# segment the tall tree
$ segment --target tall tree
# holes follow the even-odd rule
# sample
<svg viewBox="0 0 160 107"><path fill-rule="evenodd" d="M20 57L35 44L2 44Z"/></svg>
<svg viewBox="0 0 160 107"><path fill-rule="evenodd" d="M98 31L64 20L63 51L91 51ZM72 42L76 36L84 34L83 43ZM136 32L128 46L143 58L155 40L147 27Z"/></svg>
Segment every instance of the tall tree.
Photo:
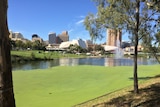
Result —
<svg viewBox="0 0 160 107"><path fill-rule="evenodd" d="M11 68L12 70L11 65L10 48L9 34L7 22L7 15L8 1L6 0L0 0L0 107L15 107L15 103L13 91L12 75Z"/></svg>
<svg viewBox="0 0 160 107"><path fill-rule="evenodd" d="M97 13L95 16L89 14L86 18L84 22L85 25L87 30L92 33L92 36L95 37L99 36L99 32L95 32L93 28L99 29L104 28L110 28L119 30L120 29L125 30L132 34L132 36L134 44L134 74L133 72L134 80L134 91L135 93L139 93L138 86L137 64L137 59L138 51L137 53L138 41L142 38L143 38L148 35L152 36L157 32L160 27L158 25L160 21L160 17L158 17L158 14L160 14L160 7L159 9L160 0L93 0L97 5L98 12ZM95 27L91 25L98 25L98 27Z"/></svg>
<svg viewBox="0 0 160 107"><path fill-rule="evenodd" d="M96 19L94 14L90 14L87 16L86 17L84 21L84 25L86 26L86 30L88 30L91 38L91 40L93 43L98 39L102 39L103 38L102 31L104 31L100 28L102 28L100 23L96 23L98 22L98 19Z"/></svg>
<svg viewBox="0 0 160 107"><path fill-rule="evenodd" d="M97 39L102 39L103 38L102 31L103 33L103 29L100 23L97 23L99 20L94 17L97 17L93 14L89 14L88 17L87 15L84 21L84 24L86 28L87 31L88 29L91 38L91 42L92 41L94 45L93 49L95 52L95 43Z"/></svg>

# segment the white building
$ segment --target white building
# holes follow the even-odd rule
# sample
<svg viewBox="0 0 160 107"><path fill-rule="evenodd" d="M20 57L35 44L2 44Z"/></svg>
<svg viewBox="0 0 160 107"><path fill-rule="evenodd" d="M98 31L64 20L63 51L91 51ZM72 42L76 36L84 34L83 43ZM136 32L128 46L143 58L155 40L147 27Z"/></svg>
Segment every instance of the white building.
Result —
<svg viewBox="0 0 160 107"><path fill-rule="evenodd" d="M111 46L105 45L103 46L105 51L114 51L119 48L115 46Z"/></svg>
<svg viewBox="0 0 160 107"><path fill-rule="evenodd" d="M62 42L59 47L59 48L64 49L68 48L70 45L77 45L84 49L88 49L87 48L86 42L81 39L77 39L79 40L75 40L64 42Z"/></svg>

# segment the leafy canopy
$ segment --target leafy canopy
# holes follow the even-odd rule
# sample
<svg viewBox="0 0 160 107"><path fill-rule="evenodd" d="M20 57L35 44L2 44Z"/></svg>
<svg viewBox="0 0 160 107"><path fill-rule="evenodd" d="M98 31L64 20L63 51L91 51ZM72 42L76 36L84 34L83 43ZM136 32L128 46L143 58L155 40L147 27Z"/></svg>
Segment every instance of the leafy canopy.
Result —
<svg viewBox="0 0 160 107"><path fill-rule="evenodd" d="M147 35L152 36L160 30L160 0L92 0L96 3L97 9L98 11L96 15L92 14L89 14L85 19L84 24L86 28L89 32L92 40L95 39L104 37L101 34L104 28L122 29L127 31L132 34L131 40L132 39L133 39L135 34L135 30L137 26L136 23L137 22L136 15L137 10L136 9L136 5L137 1L140 1L139 20L139 26L138 24L139 30L138 35L140 40L141 39Z"/></svg>

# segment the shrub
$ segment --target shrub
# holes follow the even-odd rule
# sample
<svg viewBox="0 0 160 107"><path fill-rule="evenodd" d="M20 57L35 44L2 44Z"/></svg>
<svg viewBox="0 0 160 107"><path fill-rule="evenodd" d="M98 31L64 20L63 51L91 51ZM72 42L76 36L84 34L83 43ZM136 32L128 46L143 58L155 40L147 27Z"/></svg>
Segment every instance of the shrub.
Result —
<svg viewBox="0 0 160 107"><path fill-rule="evenodd" d="M32 51L31 55L31 59L35 59L35 55Z"/></svg>

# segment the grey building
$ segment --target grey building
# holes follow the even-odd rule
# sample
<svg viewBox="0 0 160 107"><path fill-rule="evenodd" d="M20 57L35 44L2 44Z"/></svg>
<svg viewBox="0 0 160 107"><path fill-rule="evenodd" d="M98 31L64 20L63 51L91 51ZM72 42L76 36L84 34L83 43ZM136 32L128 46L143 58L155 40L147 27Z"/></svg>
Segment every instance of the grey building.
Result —
<svg viewBox="0 0 160 107"><path fill-rule="evenodd" d="M56 36L56 33L49 33L49 44L56 44L56 38L57 40Z"/></svg>
<svg viewBox="0 0 160 107"><path fill-rule="evenodd" d="M57 37L57 43L60 44L60 43L69 41L69 38L68 31L63 31L61 35L60 33Z"/></svg>

